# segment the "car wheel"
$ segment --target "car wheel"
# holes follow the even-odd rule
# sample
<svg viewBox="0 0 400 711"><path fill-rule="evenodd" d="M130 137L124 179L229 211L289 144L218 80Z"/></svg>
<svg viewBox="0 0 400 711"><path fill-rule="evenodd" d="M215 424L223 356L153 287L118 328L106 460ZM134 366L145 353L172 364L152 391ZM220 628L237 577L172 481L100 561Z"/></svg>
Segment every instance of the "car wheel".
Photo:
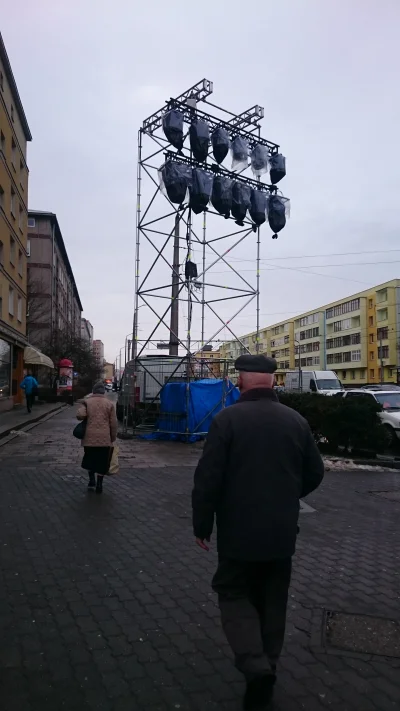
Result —
<svg viewBox="0 0 400 711"><path fill-rule="evenodd" d="M390 425L386 424L384 425L386 437L386 443L389 448L394 448L397 442L397 438L395 430L394 430Z"/></svg>

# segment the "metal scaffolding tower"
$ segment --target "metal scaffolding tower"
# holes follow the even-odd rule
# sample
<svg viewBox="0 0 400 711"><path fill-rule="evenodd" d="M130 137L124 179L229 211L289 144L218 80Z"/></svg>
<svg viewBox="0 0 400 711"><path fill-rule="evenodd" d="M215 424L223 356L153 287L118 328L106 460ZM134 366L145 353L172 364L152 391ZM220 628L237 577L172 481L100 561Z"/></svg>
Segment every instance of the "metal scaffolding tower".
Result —
<svg viewBox="0 0 400 711"><path fill-rule="evenodd" d="M160 188L158 172L167 159L212 171L216 167L210 150L206 161L200 164L193 157L188 138L179 152L168 142L163 130L163 118L171 108L178 109L183 115L185 123L189 126L195 118L207 122L211 132L218 127L224 128L231 137L239 136L245 139L251 150L257 143L266 147L270 156L279 151L279 145L262 138L260 122L264 115L264 109L257 105L239 114L233 113L210 102L210 97L213 92L213 82L203 79L179 96L166 102L164 106L144 121L138 133L137 206L132 360L134 370L139 361L146 371L144 356L160 332L170 355L178 358L171 380L184 362L187 383L193 378L193 363L200 362L202 375L205 366L197 354L210 344L221 339L221 333L239 342L244 352L250 351L235 331L234 321L251 302L255 305L256 327L255 351L259 352L260 302L260 234L263 227L256 227L248 217L242 226L235 225L232 217L227 221L210 206L203 214L195 215L186 201L181 205L174 205ZM217 166L218 174L227 176L267 193L277 192L275 187L247 175L228 170L223 166ZM254 275L248 278L230 260L233 251L247 242L246 253L253 259ZM142 304L146 306L153 320L146 339L139 339L138 334ZM223 278L213 276L213 268L218 264L224 268ZM197 261L197 274L188 270L188 263ZM231 301L233 306L227 317L226 308ZM136 388L132 385L131 402L135 397ZM142 418L146 418L146 406L142 410ZM160 377L160 390L165 384ZM139 420L134 417L134 429ZM184 260L179 256L184 249Z"/></svg>

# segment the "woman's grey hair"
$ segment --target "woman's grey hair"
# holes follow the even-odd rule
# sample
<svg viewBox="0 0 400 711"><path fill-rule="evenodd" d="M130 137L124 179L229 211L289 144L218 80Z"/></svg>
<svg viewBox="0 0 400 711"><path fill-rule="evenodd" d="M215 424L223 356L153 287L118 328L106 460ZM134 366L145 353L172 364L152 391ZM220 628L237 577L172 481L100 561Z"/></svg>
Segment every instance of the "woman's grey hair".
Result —
<svg viewBox="0 0 400 711"><path fill-rule="evenodd" d="M105 387L103 382L101 381L97 381L93 387L93 394L105 394Z"/></svg>

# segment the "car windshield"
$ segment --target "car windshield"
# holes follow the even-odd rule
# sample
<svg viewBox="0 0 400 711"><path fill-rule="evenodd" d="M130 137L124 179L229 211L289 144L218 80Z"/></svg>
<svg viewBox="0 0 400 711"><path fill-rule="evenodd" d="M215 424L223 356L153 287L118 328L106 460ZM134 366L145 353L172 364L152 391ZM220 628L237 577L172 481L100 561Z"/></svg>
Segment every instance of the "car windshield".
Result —
<svg viewBox="0 0 400 711"><path fill-rule="evenodd" d="M376 399L382 406L384 410L400 410L400 390L399 393L389 392L374 393L374 396Z"/></svg>
<svg viewBox="0 0 400 711"><path fill-rule="evenodd" d="M318 379L317 382L317 386L319 390L326 390L341 389L341 385L338 379Z"/></svg>

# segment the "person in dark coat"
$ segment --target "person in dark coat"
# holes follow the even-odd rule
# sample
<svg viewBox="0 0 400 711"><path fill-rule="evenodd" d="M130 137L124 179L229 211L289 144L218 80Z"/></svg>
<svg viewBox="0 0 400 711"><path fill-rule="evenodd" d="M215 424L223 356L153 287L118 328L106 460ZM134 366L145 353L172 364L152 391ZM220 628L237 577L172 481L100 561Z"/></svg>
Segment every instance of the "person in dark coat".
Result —
<svg viewBox="0 0 400 711"><path fill-rule="evenodd" d="M218 566L212 585L218 596L223 628L235 656L235 664L247 680L244 709L264 709L271 699L276 676L276 665L283 646L292 560L297 537L300 500L319 486L324 476L323 462L307 422L298 412L279 403L273 388L276 360L260 355L245 355L238 358L234 366L239 371L238 386L242 394L237 403L221 411L212 421L203 452L195 473L192 497L193 525L196 544L207 551L216 515L217 531Z"/></svg>

